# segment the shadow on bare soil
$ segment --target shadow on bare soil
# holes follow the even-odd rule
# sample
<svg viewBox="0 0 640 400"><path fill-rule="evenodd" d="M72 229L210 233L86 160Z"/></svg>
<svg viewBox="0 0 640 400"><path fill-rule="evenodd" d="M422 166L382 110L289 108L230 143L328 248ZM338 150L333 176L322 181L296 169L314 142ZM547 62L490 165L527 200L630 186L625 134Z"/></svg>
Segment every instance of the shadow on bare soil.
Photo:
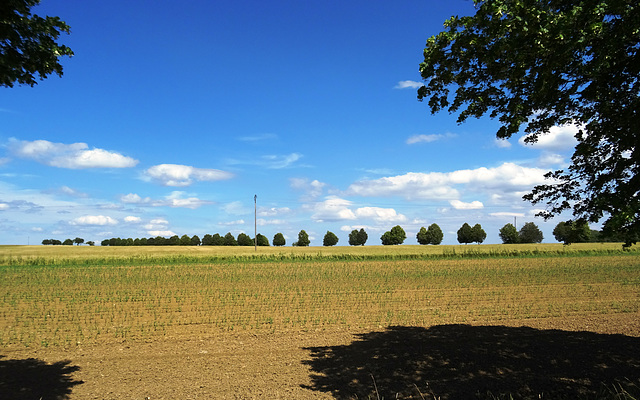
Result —
<svg viewBox="0 0 640 400"><path fill-rule="evenodd" d="M62 361L51 364L32 358L19 360L3 359L0 355L0 399L23 400L57 400L66 399L71 393L73 387L84 382L72 379L72 374L81 368L70 365L70 361Z"/></svg>
<svg viewBox="0 0 640 400"><path fill-rule="evenodd" d="M337 399L368 398L422 398L459 399L512 398L517 399L593 399L622 388L636 392L640 386L640 338L627 336L553 330L541 330L525 327L442 325L429 328L391 326L384 331L357 335L358 339L349 345L304 348L310 352L311 359L303 362L310 366L312 384L307 389L330 393Z"/></svg>

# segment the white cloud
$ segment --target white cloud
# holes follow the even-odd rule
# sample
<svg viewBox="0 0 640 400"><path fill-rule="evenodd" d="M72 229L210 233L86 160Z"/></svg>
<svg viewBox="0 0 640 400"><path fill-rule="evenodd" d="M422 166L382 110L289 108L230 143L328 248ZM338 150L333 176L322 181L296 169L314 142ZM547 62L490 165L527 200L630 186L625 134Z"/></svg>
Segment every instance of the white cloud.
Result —
<svg viewBox="0 0 640 400"><path fill-rule="evenodd" d="M446 135L440 134L434 134L424 135L426 134L415 135L408 138L406 142L407 144L428 143L447 138L451 138L457 136L450 133L444 134Z"/></svg>
<svg viewBox="0 0 640 400"><path fill-rule="evenodd" d="M292 210L290 208L286 207L276 208L277 207L267 208L261 207L263 208L258 208L257 215L261 217L270 217L290 214Z"/></svg>
<svg viewBox="0 0 640 400"><path fill-rule="evenodd" d="M567 125L563 126L553 126L548 133L540 135L535 143L529 144L524 141L532 135L527 135L519 139L519 144L523 146L530 146L534 148L552 151L564 151L573 149L578 144L575 136L578 132L579 128L575 125Z"/></svg>
<svg viewBox="0 0 640 400"><path fill-rule="evenodd" d="M377 222L403 222L407 221L406 216L397 213L395 209L391 208L367 207L364 207L356 209L355 213L358 218L368 218L372 219Z"/></svg>
<svg viewBox="0 0 640 400"><path fill-rule="evenodd" d="M266 155L261 158L264 160L264 167L271 169L281 169L286 168L290 166L297 161L302 158L302 155L298 153L292 153L288 155Z"/></svg>
<svg viewBox="0 0 640 400"><path fill-rule="evenodd" d="M203 205L211 204L211 201L202 200L195 197L189 197L185 198L186 193L182 191L174 191L163 199L159 199L155 200L148 197L143 198L137 194L131 193L120 197L120 201L127 204L134 204L142 206L159 207L186 208L195 209L200 207Z"/></svg>
<svg viewBox="0 0 640 400"><path fill-rule="evenodd" d="M538 165L545 167L557 166L565 164L565 159L562 155L545 151L541 155L538 160Z"/></svg>
<svg viewBox="0 0 640 400"><path fill-rule="evenodd" d="M419 88L423 86L423 83L415 81L409 80L405 80L403 81L399 81L394 88L397 89L404 89L408 88L415 89Z"/></svg>
<svg viewBox="0 0 640 400"><path fill-rule="evenodd" d="M504 139L496 138L494 141L495 146L499 148L509 148L512 146L510 142L506 139Z"/></svg>
<svg viewBox="0 0 640 400"><path fill-rule="evenodd" d="M356 215L349 207L353 202L333 196L329 196L325 201L317 203L313 206L314 213L311 217L314 221L321 222L328 221L351 220L356 219Z"/></svg>
<svg viewBox="0 0 640 400"><path fill-rule="evenodd" d="M451 200L449 201L451 205L454 209L461 210L473 210L485 208L482 202L478 201L473 201L470 203L463 202L459 200L455 199L457 200Z"/></svg>
<svg viewBox="0 0 640 400"><path fill-rule="evenodd" d="M403 222L407 221L406 215L398 214L393 208L367 207L356 208L354 211L349 207L353 204L351 201L334 196L328 196L325 201L317 203L312 207L314 212L311 217L315 222L336 221L363 219L369 219L378 222Z"/></svg>
<svg viewBox="0 0 640 400"><path fill-rule="evenodd" d="M241 225L245 224L245 221L243 219L239 219L239 220L230 221L226 222L220 222L219 225L226 226L230 226Z"/></svg>
<svg viewBox="0 0 640 400"><path fill-rule="evenodd" d="M464 187L465 191L474 191L483 192L489 189L501 192L512 192L531 188L537 184L545 183L544 174L548 171L544 169L523 167L512 163L504 163L498 167L488 168L484 167L470 170L461 170L445 173L438 172L422 173L416 173L412 172L407 174L370 180L364 180L351 184L347 190L346 194L371 197L388 196L401 196L408 200L460 200L460 192L458 187Z"/></svg>
<svg viewBox="0 0 640 400"><path fill-rule="evenodd" d="M21 158L30 159L50 166L71 169L100 168L126 168L133 167L138 164L138 161L130 157L125 156L119 153L97 148L90 149L86 143L74 143L70 144L56 143L44 140L28 141L23 141L11 138L9 142L9 148L14 155Z"/></svg>
<svg viewBox="0 0 640 400"><path fill-rule="evenodd" d="M267 220L262 218L258 218L256 222L258 226L277 225L284 225L288 224L286 220L279 219L275 219Z"/></svg>
<svg viewBox="0 0 640 400"><path fill-rule="evenodd" d="M327 184L316 180L310 181L305 178L290 178L290 186L294 189L305 192L305 196L309 199L313 199L318 197L322 195L323 191Z"/></svg>
<svg viewBox="0 0 640 400"><path fill-rule="evenodd" d="M124 219L125 222L130 223L139 223L141 222L141 218L140 217L130 216L126 216Z"/></svg>
<svg viewBox="0 0 640 400"><path fill-rule="evenodd" d="M158 224L162 225L163 224L167 224L169 223L166 219L162 218L156 218L158 219L153 219L149 222L152 224Z"/></svg>
<svg viewBox="0 0 640 400"><path fill-rule="evenodd" d="M118 224L118 221L112 217L100 215L86 215L88 216L83 216L76 218L69 223L72 225L96 225L101 226L110 225L114 225Z"/></svg>
<svg viewBox="0 0 640 400"><path fill-rule="evenodd" d="M195 181L215 181L229 179L233 177L232 173L215 169L210 169L196 168L191 166L174 164L161 164L149 168L145 171L145 175L155 181L165 186L183 187L191 185Z"/></svg>
<svg viewBox="0 0 640 400"><path fill-rule="evenodd" d="M524 213L508 212L495 212L493 213L489 213L490 216L497 217L501 217L499 218L506 217L524 217L525 215Z"/></svg>
<svg viewBox="0 0 640 400"><path fill-rule="evenodd" d="M159 236L164 237L171 237L176 235L177 234L170 230L148 230L147 233L148 234L155 237Z"/></svg>

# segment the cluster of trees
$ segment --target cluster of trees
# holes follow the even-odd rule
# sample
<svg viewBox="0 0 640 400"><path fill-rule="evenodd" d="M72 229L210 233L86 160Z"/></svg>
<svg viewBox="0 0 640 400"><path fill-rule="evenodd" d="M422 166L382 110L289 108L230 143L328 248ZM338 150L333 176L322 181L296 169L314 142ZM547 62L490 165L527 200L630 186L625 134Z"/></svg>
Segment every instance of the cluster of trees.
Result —
<svg viewBox="0 0 640 400"><path fill-rule="evenodd" d="M45 239L42 241L42 245L72 245L74 244L79 245L86 242L83 240L85 239L77 237L74 239L69 239L71 238L66 239L63 241L61 241L57 239ZM90 246L94 246L95 242L91 241L87 241L86 243Z"/></svg>
<svg viewBox="0 0 640 400"><path fill-rule="evenodd" d="M192 236L184 235L180 237L177 235L167 238L161 236L146 238L127 239L116 238L106 239L101 242L101 246L165 246L169 245L186 246L254 246L254 242L259 246L270 246L269 239L258 232L256 239L242 232L237 237L229 232L223 236L219 234L205 234L201 240L197 235ZM624 235L610 235L604 236L602 232L590 229L586 220L559 222L553 231L554 239L565 244L586 242L619 241L624 241ZM498 232L503 244L530 243L541 243L544 237L542 232L534 222L526 222L519 231L510 223L502 227ZM465 222L457 232L457 239L460 244L483 243L487 236L485 231L479 223L472 226ZM418 243L422 245L440 245L444 236L440 227L435 223L426 228L422 226L416 236ZM383 245L402 245L406 238L406 233L402 227L398 225L383 234L380 238ZM359 230L353 229L349 235L349 246L364 246L368 239L367 233L363 228ZM74 239L67 239L62 242L56 239L46 239L42 240L42 245L69 245L86 243L82 238L78 237ZM339 243L339 238L332 231L327 231L323 239L323 246L333 246ZM301 230L298 235L298 240L292 246L306 247L310 245L310 240L306 230ZM272 242L272 246L286 246L286 241L283 233L275 233ZM86 244L92 246L96 244L89 240Z"/></svg>
<svg viewBox="0 0 640 400"><path fill-rule="evenodd" d="M188 236L186 234L180 237L176 235L166 238L161 236L146 238L128 238L124 239L118 238L104 239L101 243L102 246L165 246L169 245L182 246L196 246L200 245L223 246L254 246L255 243L259 246L270 246L269 241L267 237L258 233L255 239L246 234L241 233L236 237L230 232L222 236L217 233L212 235L207 233L201 240L198 235ZM274 246L281 246L285 244L283 235L279 233L274 236L273 242Z"/></svg>
<svg viewBox="0 0 640 400"><path fill-rule="evenodd" d="M529 222L524 224L519 232L514 225L509 223L502 227L499 232L499 236L504 244L529 243L540 243L543 239L543 234L540 230L537 225L531 222Z"/></svg>

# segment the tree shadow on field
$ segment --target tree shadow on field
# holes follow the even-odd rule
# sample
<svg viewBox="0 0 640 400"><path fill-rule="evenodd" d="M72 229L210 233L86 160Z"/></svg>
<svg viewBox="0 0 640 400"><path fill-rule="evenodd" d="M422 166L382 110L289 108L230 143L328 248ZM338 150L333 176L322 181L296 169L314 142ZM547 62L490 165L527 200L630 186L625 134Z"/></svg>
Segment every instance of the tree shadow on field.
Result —
<svg viewBox="0 0 640 400"><path fill-rule="evenodd" d="M51 364L32 358L19 360L5 359L0 355L0 399L23 400L58 400L67 399L71 393L73 387L84 382L74 380L71 375L81 368L70 365L70 361L62 361Z"/></svg>
<svg viewBox="0 0 640 400"><path fill-rule="evenodd" d="M349 345L304 348L310 352L311 359L303 362L311 367L311 385L306 389L331 393L336 399L371 398L375 399L416 398L449 400L458 399L496 399L512 397L516 399L585 399L602 398L603 393L611 394L623 388L635 394L640 386L640 338L627 336L553 330L541 330L525 327L442 325L428 328L392 326L383 331L357 335L358 339Z"/></svg>

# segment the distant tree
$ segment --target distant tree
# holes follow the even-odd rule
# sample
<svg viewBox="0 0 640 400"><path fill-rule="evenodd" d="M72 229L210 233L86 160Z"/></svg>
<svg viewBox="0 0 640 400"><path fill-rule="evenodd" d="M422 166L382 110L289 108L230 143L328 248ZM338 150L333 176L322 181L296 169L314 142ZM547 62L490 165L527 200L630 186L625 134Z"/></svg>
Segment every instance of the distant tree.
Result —
<svg viewBox="0 0 640 400"><path fill-rule="evenodd" d="M427 232L427 239L428 243L426 244L438 245L442 243L443 239L443 233L440 227L435 222L428 227Z"/></svg>
<svg viewBox="0 0 640 400"><path fill-rule="evenodd" d="M95 242L93 241L87 241L86 243L90 246L95 246Z"/></svg>
<svg viewBox="0 0 640 400"><path fill-rule="evenodd" d="M477 224L472 227L472 234L473 242L475 242L479 244L483 243L486 238L487 234L486 233L483 229L480 224Z"/></svg>
<svg viewBox="0 0 640 400"><path fill-rule="evenodd" d="M132 246L134 245L134 241L133 238L127 238L123 243L123 245L128 246Z"/></svg>
<svg viewBox="0 0 640 400"><path fill-rule="evenodd" d="M353 246L364 246L368 238L368 235L364 229L365 228L361 228L359 231L354 229L349 235L349 244Z"/></svg>
<svg viewBox="0 0 640 400"><path fill-rule="evenodd" d="M185 234L180 237L179 244L181 246L189 246L191 243L191 238L186 234Z"/></svg>
<svg viewBox="0 0 640 400"><path fill-rule="evenodd" d="M360 245L358 234L359 233L358 230L353 229L349 235L348 240L349 245L354 246L356 246Z"/></svg>
<svg viewBox="0 0 640 400"><path fill-rule="evenodd" d="M259 233L258 233L256 237L257 246L268 246L270 245L267 237Z"/></svg>
<svg viewBox="0 0 640 400"><path fill-rule="evenodd" d="M210 234L205 234L202 239L201 242L201 243L203 246L207 246L212 245L212 235Z"/></svg>
<svg viewBox="0 0 640 400"><path fill-rule="evenodd" d="M301 230L298 235L298 240L296 243L297 246L304 247L309 246L310 242L308 235L305 230Z"/></svg>
<svg viewBox="0 0 640 400"><path fill-rule="evenodd" d="M327 231L323 239L323 246L333 246L337 244L339 240L339 239L333 232Z"/></svg>
<svg viewBox="0 0 640 400"><path fill-rule="evenodd" d="M180 245L180 237L177 235L173 235L164 243L167 245L171 245L175 246L176 245Z"/></svg>
<svg viewBox="0 0 640 400"><path fill-rule="evenodd" d="M211 241L211 245L216 246L224 246L225 244L225 237L222 237L220 234L216 233L212 235Z"/></svg>
<svg viewBox="0 0 640 400"><path fill-rule="evenodd" d="M238 243L233 235L229 231L224 237L224 245L227 246L237 246L238 244Z"/></svg>
<svg viewBox="0 0 640 400"><path fill-rule="evenodd" d="M144 237L140 239L140 244L141 246L145 246L148 245L148 241L146 237L145 239Z"/></svg>
<svg viewBox="0 0 640 400"><path fill-rule="evenodd" d="M190 240L190 244L193 246L198 246L202 243L201 242L200 238L196 235L193 235Z"/></svg>
<svg viewBox="0 0 640 400"><path fill-rule="evenodd" d="M84 243L84 239L79 237L76 237L73 241L76 245L80 245L80 244Z"/></svg>
<svg viewBox="0 0 640 400"><path fill-rule="evenodd" d="M416 235L417 242L421 245L426 245L429 243L427 237L427 230L425 227L421 227L417 234Z"/></svg>
<svg viewBox="0 0 640 400"><path fill-rule="evenodd" d="M358 238L360 245L364 246L368 239L368 235L364 229L365 228L361 228L358 232Z"/></svg>
<svg viewBox="0 0 640 400"><path fill-rule="evenodd" d="M461 227L457 232L457 241L462 244L466 244L474 242L474 238L473 233L474 233L471 227L468 223L464 223Z"/></svg>
<svg viewBox="0 0 640 400"><path fill-rule="evenodd" d="M273 246L284 246L286 243L286 241L282 233L276 233L274 236L272 243L273 243Z"/></svg>
<svg viewBox="0 0 640 400"><path fill-rule="evenodd" d="M541 243L543 239L543 234L535 223L529 222L523 225L519 232L519 243Z"/></svg>
<svg viewBox="0 0 640 400"><path fill-rule="evenodd" d="M500 229L499 234L503 244L515 244L519 242L519 236L518 232L516 228L513 224L509 223Z"/></svg>
<svg viewBox="0 0 640 400"><path fill-rule="evenodd" d="M42 240L42 245L50 245L52 244L51 239L46 239Z"/></svg>
<svg viewBox="0 0 640 400"><path fill-rule="evenodd" d="M109 239L105 239L101 241L101 246L109 246Z"/></svg>
<svg viewBox="0 0 640 400"><path fill-rule="evenodd" d="M65 239L62 244L65 245L73 245L73 243L74 243L72 239L68 238L69 239Z"/></svg>
<svg viewBox="0 0 640 400"><path fill-rule="evenodd" d="M31 8L39 3L39 0L3 0L0 10L0 86L11 87L16 83L34 86L37 82L36 78L43 79L53 73L62 76L63 68L59 61L60 57L73 55L72 50L64 45L56 43L61 33L70 33L70 27L58 17L42 17L31 14Z"/></svg>
<svg viewBox="0 0 640 400"><path fill-rule="evenodd" d="M383 245L399 245L403 243L406 238L406 234L404 230L401 226L397 225L390 229L392 230L386 232L381 236L381 240Z"/></svg>
<svg viewBox="0 0 640 400"><path fill-rule="evenodd" d="M254 246L254 241L251 237L244 233L240 233L237 237L237 242L239 246Z"/></svg>
<svg viewBox="0 0 640 400"><path fill-rule="evenodd" d="M573 243L580 243L589 242L591 238L591 231L586 220L580 220L574 221L568 220L570 221L563 221L557 224L552 233L557 241L564 243L566 245Z"/></svg>

